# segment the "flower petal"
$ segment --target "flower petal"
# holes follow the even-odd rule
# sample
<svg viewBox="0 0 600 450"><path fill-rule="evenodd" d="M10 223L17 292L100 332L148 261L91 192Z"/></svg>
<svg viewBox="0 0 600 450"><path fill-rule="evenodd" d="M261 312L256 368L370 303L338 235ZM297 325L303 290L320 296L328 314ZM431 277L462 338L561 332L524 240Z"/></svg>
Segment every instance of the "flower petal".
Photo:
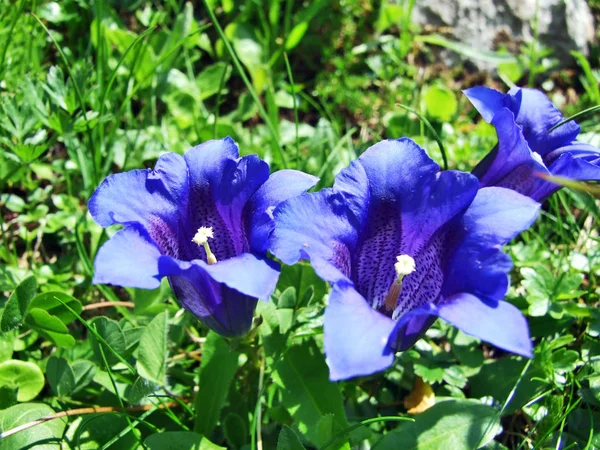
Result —
<svg viewBox="0 0 600 450"><path fill-rule="evenodd" d="M268 301L270 297L275 289L279 275L279 264L267 259L260 258L250 253L244 253L236 257L225 260L213 265L205 264L203 261L199 263L204 269L214 280L240 292L247 295Z"/></svg>
<svg viewBox="0 0 600 450"><path fill-rule="evenodd" d="M505 94L493 89L481 86L477 86L469 89L463 90L463 92L478 111L486 122L491 123L493 118L497 111L506 106Z"/></svg>
<svg viewBox="0 0 600 450"><path fill-rule="evenodd" d="M414 310L400 318L389 338L389 346L399 351L404 351L408 349L419 339L438 317L458 328L465 333L481 339L507 351L528 357L532 356L532 348L526 319L518 309L505 301L486 302L466 292L452 297L437 305L428 304Z"/></svg>
<svg viewBox="0 0 600 450"><path fill-rule="evenodd" d="M364 168L371 194L368 202L357 203L356 208L362 208L365 218L361 224L357 246L352 252L352 278L358 291L376 308L382 307L391 285L397 277L394 267L397 256L404 254L415 258L417 272L408 277L402 290L401 309L411 309L425 301L429 302L436 298L442 285L441 276L435 281L432 273L439 265L437 259L438 253L436 248L430 248L432 239L443 226L466 209L476 195L479 183L475 176L464 172L452 171L440 172L437 164L427 156L425 151L408 138L395 141L383 141L368 149L358 160Z"/></svg>
<svg viewBox="0 0 600 450"><path fill-rule="evenodd" d="M523 127L523 133L531 149L543 156L547 153L558 148L569 144L576 139L580 131L580 127L575 121L571 121L551 131L549 130L564 119L563 115L541 91L527 88L512 88L508 94L512 97L513 103L511 109L515 115L516 122Z"/></svg>
<svg viewBox="0 0 600 450"><path fill-rule="evenodd" d="M537 217L540 207L538 203L509 189L491 187L480 189L471 205L455 228L454 245L441 294L446 298L461 292L468 292L491 300L503 298L508 286L508 272L511 267L510 258L501 252L500 247L531 226Z"/></svg>
<svg viewBox="0 0 600 450"><path fill-rule="evenodd" d="M220 182L227 161L238 158L239 152L238 145L229 137L218 140L210 140L192 148L185 153L184 157L189 170L189 174L192 185L197 189L210 185L214 185Z"/></svg>
<svg viewBox="0 0 600 450"><path fill-rule="evenodd" d="M489 304L470 294L464 293L448 299L437 307L439 317L458 328L466 334L479 338L509 352L528 357L532 357L532 346L526 319L516 307L504 301L493 302Z"/></svg>
<svg viewBox="0 0 600 450"><path fill-rule="evenodd" d="M161 255L160 251L145 230L140 225L130 225L119 231L100 248L95 260L95 270L93 282L97 284L107 284L148 289L157 288L160 284L160 280L164 275L159 272L158 261Z"/></svg>
<svg viewBox="0 0 600 450"><path fill-rule="evenodd" d="M429 157L425 151L410 139L404 138L394 141L383 141L371 147L359 158L359 162L364 166L371 193L369 220L382 221L376 217L386 213L395 217L400 235L392 256L391 262L399 253L412 255L426 244L441 226L466 208L475 197L479 184L475 176L459 171L450 171L440 172L439 166ZM376 228L381 229L380 223Z"/></svg>
<svg viewBox="0 0 600 450"><path fill-rule="evenodd" d="M549 170L552 175L569 179L576 181L596 181L600 180L600 154L583 150L577 150L583 146L590 147L584 144L564 147L566 149L570 147L572 151L568 150L564 152L559 149L562 154L550 164ZM562 188L562 186L551 181L547 181L542 179L538 179L531 189L529 196L537 201L542 202L555 192Z"/></svg>
<svg viewBox="0 0 600 450"><path fill-rule="evenodd" d="M272 235L271 244L272 252L286 264L291 265L302 259L309 259L321 277L330 282L338 282L340 277L349 276L350 266L350 249L355 243L357 236L357 231L351 224L349 218L352 214L348 207L342 202L341 195L330 188L316 193L309 193L298 196L281 203L274 211L275 228Z"/></svg>
<svg viewBox="0 0 600 450"><path fill-rule="evenodd" d="M331 292L324 316L324 341L326 360L330 370L330 379L333 381L371 374L385 369L393 363L394 353L387 345L389 336L395 325L392 320L370 308L364 298L350 286L341 286L335 285Z"/></svg>
<svg viewBox="0 0 600 450"><path fill-rule="evenodd" d="M523 135L521 127L516 124L513 113L506 108L502 108L496 112L492 121L498 136L498 146L476 166L473 172L479 179L482 186L496 186L508 188L528 196L534 184L539 180L533 173L549 173L539 157L531 151Z"/></svg>
<svg viewBox="0 0 600 450"><path fill-rule="evenodd" d="M185 157L189 172L190 194L185 223L192 236L195 231L201 227L213 227L214 237L210 242L211 250L219 260L224 260L249 250L243 216L244 205L257 189L269 178L269 166L255 155L237 158L238 152L237 146L231 137L216 141L209 141L186 152ZM205 259L204 250L198 247L189 247L189 252L184 255L186 260ZM191 241L191 237L185 239Z"/></svg>
<svg viewBox="0 0 600 450"><path fill-rule="evenodd" d="M169 280L180 304L191 312L210 328L226 336L232 337L244 335L250 329L257 298L268 300L276 285L279 273L276 263L271 261L257 258L251 254L246 253L210 266L200 259L190 262L179 261L169 257L160 257L159 264L161 273L169 276Z"/></svg>
<svg viewBox="0 0 600 450"><path fill-rule="evenodd" d="M246 206L246 211L245 215L249 218L247 224L250 246L253 251L263 253L267 251L269 244L269 235L274 228L273 213L274 208L280 203L288 199L299 195L311 188L318 182L318 178L296 170L281 170L272 174L268 179L252 196Z"/></svg>
<svg viewBox="0 0 600 450"><path fill-rule="evenodd" d="M159 218L165 222L171 222L176 219L179 205L184 202L187 195L187 170L184 159L180 155L173 153L167 153L159 158L154 170L135 170L128 172L115 174L107 177L96 190L90 199L88 205L89 211L96 222L104 227L116 224L138 223L148 229L155 218Z"/></svg>

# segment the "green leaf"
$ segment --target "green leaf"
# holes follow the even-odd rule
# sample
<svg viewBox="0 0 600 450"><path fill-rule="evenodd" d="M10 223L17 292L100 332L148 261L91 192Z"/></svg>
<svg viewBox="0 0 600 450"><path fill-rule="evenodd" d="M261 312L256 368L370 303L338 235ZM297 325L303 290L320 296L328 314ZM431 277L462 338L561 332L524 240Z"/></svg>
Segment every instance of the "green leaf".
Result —
<svg viewBox="0 0 600 450"><path fill-rule="evenodd" d="M96 372L96 366L92 362L85 360L79 360L71 363L71 368L73 372L75 380L75 385L72 391L74 393L82 389L92 382Z"/></svg>
<svg viewBox="0 0 600 450"><path fill-rule="evenodd" d="M128 401L134 404L140 404L151 394L155 393L159 388L160 390L160 385L139 376L132 385L128 389L126 395Z"/></svg>
<svg viewBox="0 0 600 450"><path fill-rule="evenodd" d="M335 420L335 417L331 414L327 414L320 419L317 425L317 444L321 447L332 440L337 435L344 430L339 426ZM328 445L327 450L350 450L350 445L344 437L342 437Z"/></svg>
<svg viewBox="0 0 600 450"><path fill-rule="evenodd" d="M195 404L196 414L195 431L205 436L210 436L218 421L221 409L225 403L230 384L237 369L239 353L230 349L228 343L216 333L211 331L208 335L203 347L203 352L200 370L200 377L199 390Z"/></svg>
<svg viewBox="0 0 600 450"><path fill-rule="evenodd" d="M494 408L472 400L449 400L438 403L424 412L415 417L415 422L406 423L387 434L373 446L373 450L435 450L439 449L452 450L475 449L484 446L502 431L498 413Z"/></svg>
<svg viewBox="0 0 600 450"><path fill-rule="evenodd" d="M204 100L218 93L222 78L224 86L231 74L231 66L223 62L218 62L218 63L208 66L196 77L196 84L200 92L199 99Z"/></svg>
<svg viewBox="0 0 600 450"><path fill-rule="evenodd" d="M44 310L38 308L30 309L25 319L25 323L31 328L52 340L58 347L70 348L74 346L76 341L73 336L70 335L68 329L64 323Z"/></svg>
<svg viewBox="0 0 600 450"><path fill-rule="evenodd" d="M173 431L171 432L162 432L151 435L146 439L144 443L148 450L222 450L226 449L211 442L200 434L195 432Z"/></svg>
<svg viewBox="0 0 600 450"><path fill-rule="evenodd" d="M36 296L31 302L28 309L38 308L44 310L49 314L59 319L65 324L72 322L76 316L63 305L66 304L78 314L82 311L82 305L77 299L63 292L46 292ZM62 300L63 304L58 299Z"/></svg>
<svg viewBox="0 0 600 450"><path fill-rule="evenodd" d="M143 332L140 341L138 349L138 357L136 365L139 375L150 381L154 382L162 386L165 382L167 354L168 320L168 312L166 311L157 315L150 323Z"/></svg>
<svg viewBox="0 0 600 450"><path fill-rule="evenodd" d="M98 449L102 448L109 442L110 442L125 429L129 428L129 424L127 420L123 415L113 414L97 414L84 416L76 432L78 436L86 436L85 441L87 445L82 448L93 449ZM110 448L126 450L136 450L140 441L139 431L134 429L117 440Z"/></svg>
<svg viewBox="0 0 600 450"><path fill-rule="evenodd" d="M11 359L13 352L13 348L17 335L17 330L11 330L10 332L6 332L0 333L0 362L2 362Z"/></svg>
<svg viewBox="0 0 600 450"><path fill-rule="evenodd" d="M306 450L305 448L296 434L291 428L286 425L284 425L279 435L277 445L277 450Z"/></svg>
<svg viewBox="0 0 600 450"><path fill-rule="evenodd" d="M292 415L300 432L313 442L317 440L316 428L320 419L327 414L333 414L337 425L343 430L348 427L343 406L343 400L338 385L329 381L328 376L328 370L323 356L314 341L310 340L300 345L291 347L285 354L281 361L277 364L273 379L281 388L282 402Z"/></svg>
<svg viewBox="0 0 600 450"><path fill-rule="evenodd" d="M37 289L37 282L34 276L29 276L20 283L10 297L5 306L0 323L0 330L3 332L7 332L13 329L20 327L24 319L30 302L33 298Z"/></svg>
<svg viewBox="0 0 600 450"><path fill-rule="evenodd" d="M59 450L62 448L60 443L67 424L67 418L61 418L42 423L29 429L14 434L6 438L0 439L0 450L10 450L35 448L35 450ZM54 410L45 404L30 403L13 406L3 411L0 411L0 432L4 432L47 416L54 414Z"/></svg>
<svg viewBox="0 0 600 450"><path fill-rule="evenodd" d="M424 96L424 102L428 116L434 119L444 122L449 122L456 113L458 105L455 94L447 88L439 85L428 87Z"/></svg>
<svg viewBox="0 0 600 450"><path fill-rule="evenodd" d="M76 383L74 371L73 370L66 359L53 356L48 359L46 370L46 374L50 387L57 396L60 397L70 394L74 388Z"/></svg>
<svg viewBox="0 0 600 450"><path fill-rule="evenodd" d="M425 364L415 363L414 368L415 374L419 376L426 382L430 384L441 382L444 378L445 369L439 366L432 362Z"/></svg>
<svg viewBox="0 0 600 450"><path fill-rule="evenodd" d="M118 323L105 317L99 317L91 320L91 326L95 326L97 332L101 338L103 338L106 344L99 342L93 334L89 336L89 339L95 356L98 362L102 365L104 364L100 349L100 345L102 345L102 350L109 366L112 366L118 362L118 360L114 354L107 348L107 344L118 354L123 355L127 348L125 336Z"/></svg>
<svg viewBox="0 0 600 450"><path fill-rule="evenodd" d="M486 361L479 373L470 379L470 396L477 398L487 396L491 396L499 402L504 403L515 386L526 363L522 358L512 357L506 357L498 359ZM524 375L519 384L504 412L505 415L511 414L520 408L542 391L544 383L534 378L544 378L544 372L535 361Z"/></svg>
<svg viewBox="0 0 600 450"><path fill-rule="evenodd" d="M249 436L247 424L239 414L233 413L229 413L223 421L223 432L228 443L231 448L242 448L248 441L248 436Z"/></svg>
<svg viewBox="0 0 600 450"><path fill-rule="evenodd" d="M309 23L319 12L322 8L329 4L328 0L315 0L317 1L310 2L308 8L304 9L298 16L299 23L298 23L293 27L288 36L285 43L285 49L289 51L296 47L300 42L306 33Z"/></svg>
<svg viewBox="0 0 600 450"><path fill-rule="evenodd" d="M8 386L18 389L17 398L18 402L27 402L35 398L42 390L44 386L44 376L40 368L35 363L17 360L10 360L0 363L0 386Z"/></svg>
<svg viewBox="0 0 600 450"><path fill-rule="evenodd" d="M503 63L518 61L514 55L504 53L489 51L482 51L470 45L448 39L441 35L431 34L433 35L421 35L415 37L415 41L444 47L456 52L468 58L497 65Z"/></svg>
<svg viewBox="0 0 600 450"><path fill-rule="evenodd" d="M6 386L8 385L0 386L0 410L5 409L14 405L18 402L17 398L18 390L16 387Z"/></svg>

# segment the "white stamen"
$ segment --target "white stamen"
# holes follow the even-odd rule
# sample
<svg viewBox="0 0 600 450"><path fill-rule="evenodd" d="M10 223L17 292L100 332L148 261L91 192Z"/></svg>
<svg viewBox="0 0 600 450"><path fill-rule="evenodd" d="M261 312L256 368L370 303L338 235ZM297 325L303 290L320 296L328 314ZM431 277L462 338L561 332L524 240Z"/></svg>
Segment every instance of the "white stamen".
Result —
<svg viewBox="0 0 600 450"><path fill-rule="evenodd" d="M198 245L203 245L207 243L209 238L213 238L214 236L212 227L200 227L197 231L192 241Z"/></svg>
<svg viewBox="0 0 600 450"><path fill-rule="evenodd" d="M214 264L218 261L215 256L212 252L208 243L208 239L214 237L212 227L200 227L197 231L192 241L198 245L202 245L204 247L207 257L207 264Z"/></svg>
<svg viewBox="0 0 600 450"><path fill-rule="evenodd" d="M400 278L410 274L414 272L416 268L415 262L413 258L407 255L401 255L396 257L397 261L394 266L399 279Z"/></svg>
<svg viewBox="0 0 600 450"><path fill-rule="evenodd" d="M416 265L414 259L408 255L397 255L397 262L393 265L397 274L397 277L392 284L384 301L384 306L388 311L392 311L396 308L396 304L401 291L403 278L416 270Z"/></svg>

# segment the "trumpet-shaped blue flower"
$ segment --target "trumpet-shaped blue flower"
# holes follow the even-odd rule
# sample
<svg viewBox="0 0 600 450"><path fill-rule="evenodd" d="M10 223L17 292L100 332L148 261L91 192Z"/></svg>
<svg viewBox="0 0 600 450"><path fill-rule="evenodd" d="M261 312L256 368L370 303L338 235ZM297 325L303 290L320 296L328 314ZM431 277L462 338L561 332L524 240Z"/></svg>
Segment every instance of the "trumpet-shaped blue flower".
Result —
<svg viewBox="0 0 600 450"><path fill-rule="evenodd" d="M515 88L504 94L486 87L475 87L463 91L486 121L494 125L498 135L498 145L478 165L473 172L480 180L482 186L497 186L509 188L541 202L558 190L561 186L543 179L544 175L558 176L581 181L600 180L600 150L593 146L575 141L581 129L574 120L550 131L553 127L564 120L562 115L542 92L533 89Z"/></svg>
<svg viewBox="0 0 600 450"><path fill-rule="evenodd" d="M374 373L391 365L396 351L406 350L421 336L438 316L469 334L521 355L531 355L531 346L526 321L518 309L502 300L506 292L511 261L500 247L530 226L537 216L540 204L511 190L494 187L480 189L476 176L458 171L440 172L440 168L419 146L409 139L382 141L373 146L337 176L334 186L316 193L305 194L281 203L275 210L275 228L272 238L272 252L288 265L303 259L310 260L318 275L333 285L324 317L325 349L331 379L335 380Z"/></svg>
<svg viewBox="0 0 600 450"><path fill-rule="evenodd" d="M316 178L296 171L284 170L269 176L269 165L254 155L238 157L238 147L231 138L206 142L190 150L183 156L173 153L165 154L158 159L154 170L135 170L108 176L95 191L89 202L89 210L95 221L104 227L119 223L125 226L101 247L96 258L94 282L149 289L158 287L162 278L166 276L180 304L210 328L225 336L231 337L243 335L250 329L257 298L268 300L274 289L279 275L279 266L265 257L270 233L273 227L273 209L281 201L304 192L316 183Z"/></svg>

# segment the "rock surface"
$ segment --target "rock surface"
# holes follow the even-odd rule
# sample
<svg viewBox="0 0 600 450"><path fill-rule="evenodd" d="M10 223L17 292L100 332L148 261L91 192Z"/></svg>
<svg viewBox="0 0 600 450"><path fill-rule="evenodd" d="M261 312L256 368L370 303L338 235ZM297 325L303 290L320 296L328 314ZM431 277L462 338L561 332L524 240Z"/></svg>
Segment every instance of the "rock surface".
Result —
<svg viewBox="0 0 600 450"><path fill-rule="evenodd" d="M486 51L498 49L500 42L511 41L515 44L532 41L534 34L534 24L537 19L539 41L544 45L554 49L553 57L557 59L562 66L571 66L575 63L569 51L574 50L587 54L589 43L595 39L594 18L585 0L418 0L413 11L413 21L421 25L431 25L439 27L451 27L453 38L480 50ZM489 65L480 61L471 60L479 69L490 69Z"/></svg>

